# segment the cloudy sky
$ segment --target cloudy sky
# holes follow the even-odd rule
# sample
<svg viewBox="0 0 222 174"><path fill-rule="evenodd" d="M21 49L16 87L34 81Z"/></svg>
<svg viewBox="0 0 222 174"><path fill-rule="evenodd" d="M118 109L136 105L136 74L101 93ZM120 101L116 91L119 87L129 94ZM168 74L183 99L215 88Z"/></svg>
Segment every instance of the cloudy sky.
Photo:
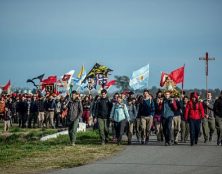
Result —
<svg viewBox="0 0 222 174"><path fill-rule="evenodd" d="M114 70L113 75L125 75L130 76L133 71L149 63L150 65L150 86L159 86L160 74L161 71L169 72L176 68L186 64L185 88L205 88L204 62L197 59L203 56L207 50L210 56L215 57L216 61L210 62L209 73L209 88L222 88L222 78L221 74L222 60L222 1L218 0L123 0L45 0L0 0L0 84L4 84L10 79L14 86L18 86L27 87L25 80L44 73L47 75L62 75L72 69L79 71L83 63L88 71L96 62L106 65Z"/></svg>

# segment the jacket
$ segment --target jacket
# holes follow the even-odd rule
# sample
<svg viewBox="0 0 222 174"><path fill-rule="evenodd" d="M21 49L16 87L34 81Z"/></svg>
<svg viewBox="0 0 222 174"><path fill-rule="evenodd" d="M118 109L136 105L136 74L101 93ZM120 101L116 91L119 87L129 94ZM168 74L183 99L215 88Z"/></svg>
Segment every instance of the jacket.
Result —
<svg viewBox="0 0 222 174"><path fill-rule="evenodd" d="M114 104L111 111L110 118L116 122L120 122L126 119L129 121L130 117L129 119L129 114L127 109L126 104L122 103L123 104L116 103L118 104Z"/></svg>
<svg viewBox="0 0 222 174"><path fill-rule="evenodd" d="M41 99L42 100L39 100L37 104L38 106L38 111L40 112L44 112L45 110L45 101Z"/></svg>
<svg viewBox="0 0 222 174"><path fill-rule="evenodd" d="M213 111L214 101L213 100L209 101L208 99L208 103L209 103L207 106L207 100L204 100L203 102L204 112L207 116L208 115L209 118L214 118L214 109Z"/></svg>
<svg viewBox="0 0 222 174"><path fill-rule="evenodd" d="M172 103L172 100L164 99L163 103L162 112L161 116L163 116L161 117L168 119L166 118L173 117L174 115L174 111L177 110L177 106L175 101L174 99Z"/></svg>
<svg viewBox="0 0 222 174"><path fill-rule="evenodd" d="M55 111L56 106L55 101L56 100L49 100L47 101L46 102L46 111Z"/></svg>
<svg viewBox="0 0 222 174"><path fill-rule="evenodd" d="M214 108L213 108L215 116L217 116L221 118L222 118L222 96L220 97L216 100L214 104Z"/></svg>
<svg viewBox="0 0 222 174"><path fill-rule="evenodd" d="M134 121L135 120L137 116L137 113L136 106L132 104L130 105L126 105L128 110L130 121Z"/></svg>
<svg viewBox="0 0 222 174"><path fill-rule="evenodd" d="M106 119L108 119L110 117L110 113L112 108L112 103L110 102L108 98L101 98L97 101L96 108L96 113L95 111L96 115L95 116L99 118Z"/></svg>
<svg viewBox="0 0 222 174"><path fill-rule="evenodd" d="M38 112L38 102L36 101L31 101L30 109L30 113L34 113Z"/></svg>
<svg viewBox="0 0 222 174"><path fill-rule="evenodd" d="M69 121L74 121L81 117L83 113L83 109L82 104L79 100L72 100L70 101L69 102L67 108L68 108L68 112L67 117Z"/></svg>
<svg viewBox="0 0 222 174"><path fill-rule="evenodd" d="M143 116L154 116L155 112L155 108L154 101L151 99L147 99L149 100L143 100L143 102L139 104L138 116L139 118Z"/></svg>
<svg viewBox="0 0 222 174"><path fill-rule="evenodd" d="M17 106L17 112L21 114L24 114L28 112L28 103L25 101L20 101Z"/></svg>
<svg viewBox="0 0 222 174"><path fill-rule="evenodd" d="M177 107L175 111L174 109L174 116L181 116L182 114L182 110L181 106L182 104L181 105L182 101L180 101L176 100L175 102Z"/></svg>
<svg viewBox="0 0 222 174"><path fill-rule="evenodd" d="M203 118L204 118L204 110L203 105L201 102L197 102L195 105L195 108L193 102L191 101L189 101L186 106L184 118L186 120L191 119L195 120L199 120Z"/></svg>

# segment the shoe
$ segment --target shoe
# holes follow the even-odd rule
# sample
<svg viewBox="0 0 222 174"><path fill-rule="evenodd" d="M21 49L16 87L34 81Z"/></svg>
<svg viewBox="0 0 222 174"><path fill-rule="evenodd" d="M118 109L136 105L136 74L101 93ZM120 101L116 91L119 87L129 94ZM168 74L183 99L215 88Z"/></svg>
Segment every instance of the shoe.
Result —
<svg viewBox="0 0 222 174"><path fill-rule="evenodd" d="M210 142L212 142L212 136L210 136L209 141Z"/></svg>
<svg viewBox="0 0 222 174"><path fill-rule="evenodd" d="M71 142L71 146L75 146L75 145L74 141L72 144Z"/></svg>
<svg viewBox="0 0 222 174"><path fill-rule="evenodd" d="M175 143L173 144L178 145L178 142L176 141L173 142Z"/></svg>
<svg viewBox="0 0 222 174"><path fill-rule="evenodd" d="M220 142L219 140L217 143L218 146L222 145L222 141Z"/></svg>
<svg viewBox="0 0 222 174"><path fill-rule="evenodd" d="M165 146L169 146L169 144L167 143L165 143Z"/></svg>
<svg viewBox="0 0 222 174"><path fill-rule="evenodd" d="M209 141L206 139L205 138L204 143L207 143Z"/></svg>
<svg viewBox="0 0 222 174"><path fill-rule="evenodd" d="M102 140L101 145L105 145L105 142L103 141Z"/></svg>
<svg viewBox="0 0 222 174"><path fill-rule="evenodd" d="M131 145L133 143L130 141L128 141L128 145Z"/></svg>

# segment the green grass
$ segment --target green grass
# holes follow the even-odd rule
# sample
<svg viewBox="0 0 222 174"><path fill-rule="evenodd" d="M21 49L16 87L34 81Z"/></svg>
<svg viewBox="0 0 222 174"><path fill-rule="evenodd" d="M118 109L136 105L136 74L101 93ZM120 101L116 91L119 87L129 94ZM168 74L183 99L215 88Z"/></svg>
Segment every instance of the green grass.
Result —
<svg viewBox="0 0 222 174"><path fill-rule="evenodd" d="M76 146L69 146L69 140L67 135L59 136L58 138L49 140L44 142L40 142L39 139L44 135L52 134L58 130L48 129L28 129L12 128L9 134L0 134L0 169L1 173L36 173L49 170L62 168L73 167L82 165L87 164L93 161L110 156L118 152L124 148L122 146L118 146L114 144L109 144L104 146L98 145L100 144L99 135L97 131L93 131L81 132L77 134L77 139Z"/></svg>

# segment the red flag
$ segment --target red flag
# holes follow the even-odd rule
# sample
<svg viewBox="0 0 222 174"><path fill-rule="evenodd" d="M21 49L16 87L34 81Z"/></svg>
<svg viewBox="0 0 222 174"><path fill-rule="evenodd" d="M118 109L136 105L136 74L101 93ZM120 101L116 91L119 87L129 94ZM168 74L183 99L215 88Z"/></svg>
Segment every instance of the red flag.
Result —
<svg viewBox="0 0 222 174"><path fill-rule="evenodd" d="M10 89L11 84L10 79L7 84L3 87L2 88L3 91L8 91L9 87Z"/></svg>
<svg viewBox="0 0 222 174"><path fill-rule="evenodd" d="M185 66L181 67L173 71L169 74L169 76L176 84L180 83L184 81L184 67Z"/></svg>
<svg viewBox="0 0 222 174"><path fill-rule="evenodd" d="M115 84L117 82L114 80L109 81L106 85L108 87L109 87Z"/></svg>
<svg viewBox="0 0 222 174"><path fill-rule="evenodd" d="M169 76L169 75L163 72L161 74L160 86L163 87L166 81Z"/></svg>
<svg viewBox="0 0 222 174"><path fill-rule="evenodd" d="M46 79L42 80L42 84L53 84L57 82L57 76L50 76Z"/></svg>

